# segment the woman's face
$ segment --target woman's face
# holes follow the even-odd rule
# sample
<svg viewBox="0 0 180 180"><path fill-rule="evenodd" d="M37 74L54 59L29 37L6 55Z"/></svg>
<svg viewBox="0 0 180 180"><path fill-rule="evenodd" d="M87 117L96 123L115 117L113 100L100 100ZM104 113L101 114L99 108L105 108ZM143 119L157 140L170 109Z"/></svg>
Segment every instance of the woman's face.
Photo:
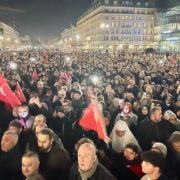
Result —
<svg viewBox="0 0 180 180"><path fill-rule="evenodd" d="M137 154L130 148L125 148L124 152L124 156L127 160L131 161L135 159L137 156Z"/></svg>
<svg viewBox="0 0 180 180"><path fill-rule="evenodd" d="M142 113L143 115L147 115L148 113L148 108L144 106L143 108L142 106Z"/></svg>
<svg viewBox="0 0 180 180"><path fill-rule="evenodd" d="M123 137L125 135L126 131L116 130L116 135L119 137Z"/></svg>

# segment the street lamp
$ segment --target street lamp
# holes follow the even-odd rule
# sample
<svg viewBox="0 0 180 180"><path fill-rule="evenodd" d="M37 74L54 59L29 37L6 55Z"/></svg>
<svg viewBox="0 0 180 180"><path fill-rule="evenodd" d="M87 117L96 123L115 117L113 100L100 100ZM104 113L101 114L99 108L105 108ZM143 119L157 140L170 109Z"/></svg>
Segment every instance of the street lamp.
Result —
<svg viewBox="0 0 180 180"><path fill-rule="evenodd" d="M79 40L80 39L80 35L76 35L76 39Z"/></svg>

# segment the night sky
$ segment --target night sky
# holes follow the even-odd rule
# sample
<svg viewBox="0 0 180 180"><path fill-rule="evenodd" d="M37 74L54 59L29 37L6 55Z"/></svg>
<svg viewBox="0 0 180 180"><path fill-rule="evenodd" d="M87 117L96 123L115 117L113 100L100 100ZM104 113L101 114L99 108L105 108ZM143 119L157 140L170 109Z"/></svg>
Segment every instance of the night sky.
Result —
<svg viewBox="0 0 180 180"><path fill-rule="evenodd" d="M93 0L0 0L0 6L4 6L14 8L18 10L22 10L26 12L22 13L13 13L6 11L0 9L0 20L10 25L15 24L15 29L23 35L28 35L34 38L41 38L41 39L58 37L58 36L65 28L70 26L71 24L75 25L75 23L82 13L86 10ZM158 0L164 2L162 3L160 2L161 6L166 1L180 1L178 0Z"/></svg>

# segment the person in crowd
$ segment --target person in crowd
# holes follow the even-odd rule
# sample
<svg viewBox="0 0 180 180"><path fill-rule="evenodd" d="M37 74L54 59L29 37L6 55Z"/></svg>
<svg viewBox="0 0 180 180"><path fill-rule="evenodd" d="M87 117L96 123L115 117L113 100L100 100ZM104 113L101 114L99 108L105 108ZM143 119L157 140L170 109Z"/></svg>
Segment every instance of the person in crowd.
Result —
<svg viewBox="0 0 180 180"><path fill-rule="evenodd" d="M33 125L34 117L30 115L28 106L25 104L23 104L19 106L18 109L18 113L19 117L18 118L22 125L24 129L31 129Z"/></svg>
<svg viewBox="0 0 180 180"><path fill-rule="evenodd" d="M47 180L58 180L56 179L66 180L68 175L70 164L70 158L68 153L63 147L56 143L55 139L54 141L54 136L51 129L46 128L39 132L38 137L38 149L39 147L38 153L40 161L40 166L39 168L41 173L46 179Z"/></svg>
<svg viewBox="0 0 180 180"><path fill-rule="evenodd" d="M91 137L96 144L98 148L104 147L101 149L110 157L106 148L101 144L96 135L86 132L79 127L79 121L83 114L85 108L91 103L98 100L102 109L111 113L111 119L112 127L107 128L109 134L113 127L117 114L123 112L123 106L124 102L130 102L132 105L132 112L138 116L137 126L130 130L139 142L143 149L149 150L155 142L162 143L168 147L168 158L173 165L171 166L176 170L178 163L178 155L169 144L168 139L171 135L178 127L174 117L169 118L170 122L162 119L162 115L165 110L171 110L180 120L180 97L179 72L180 56L177 54L160 53L152 54L117 52L113 53L105 52L86 52L82 51L74 52L65 52L55 49L48 50L42 49L37 50L32 49L24 51L0 51L0 73L6 80L12 90L16 91L16 82L18 81L26 98L27 105L22 104L20 113L18 107L13 107L13 112L6 102L0 102L0 136L1 138L8 127L9 122L16 118L20 121L23 127L22 133L20 127L15 125L10 126L10 131L19 133L18 145L21 138L22 134L34 134L34 138L29 135L22 139L27 140L28 143L23 145L24 150L38 151L38 149L32 149L30 145L37 143L35 132L30 128L36 125L38 134L45 128L45 124L41 127L31 120L32 116L40 114L44 115L46 119L47 127L51 128L54 133L54 140L53 144L59 144L56 146L63 146L58 136L66 143L65 147L71 155L75 143L83 136ZM65 110L66 102L63 104L66 100L71 101L71 109L70 122L73 122L72 127L68 128L65 125L65 135L59 125L59 121L67 119L62 117L65 113L61 113L61 110ZM159 107L163 113L158 113L153 110L149 110L147 115L147 111L145 108L145 114L140 113L140 105L154 108ZM172 55L174 59L174 64L172 67L168 61L159 64L159 59L170 58ZM166 168L171 174L170 179L177 178L175 171L171 172L170 168ZM53 117L54 110L60 110L59 114L62 118ZM8 65L12 62L16 63L18 68L14 70ZM45 50L48 55L48 63L44 63L44 56ZM94 82L91 77L92 73L98 77L98 82ZM133 122L127 113L124 122ZM106 166L103 159L102 163L107 167L112 167L111 162ZM126 142L121 152L123 152L128 142ZM106 125L110 122L105 118ZM71 57L67 62L67 56ZM113 150L109 147L109 151ZM104 153L100 154L104 157Z"/></svg>
<svg viewBox="0 0 180 180"><path fill-rule="evenodd" d="M112 149L117 153L122 153L124 150L127 144L132 143L133 143L138 146L139 151L141 151L141 148L138 142L130 130L126 122L122 121L123 120L118 120L114 126L112 131L110 135L110 137L112 145Z"/></svg>
<svg viewBox="0 0 180 180"><path fill-rule="evenodd" d="M153 107L152 109L151 107L149 114L149 118L145 120L138 124L136 131L136 137L141 146L143 150L147 150L151 149L152 143L155 142L161 142L165 144L166 146L167 142L167 141L170 136L176 129L176 127L172 124L169 122L162 119L162 112L161 108L157 107Z"/></svg>
<svg viewBox="0 0 180 180"><path fill-rule="evenodd" d="M18 136L17 134L10 131L5 131L3 136L1 140L0 159L0 179L5 180L22 180L23 177L21 171L21 163L22 153L18 145Z"/></svg>
<svg viewBox="0 0 180 180"><path fill-rule="evenodd" d="M69 176L69 180L82 180L87 179L91 180L96 179L101 180L115 180L115 178L102 164L98 162L98 159L96 153L96 149L95 145L91 142L87 142L89 143L83 143L77 146L77 154L78 162L76 162L72 165Z"/></svg>
<svg viewBox="0 0 180 180"><path fill-rule="evenodd" d="M115 156L114 158L113 169L113 173L117 178L119 180L123 179L134 180L139 180L143 175L143 173L141 167L141 160L140 158L138 146L132 143L130 143L126 145L125 150L121 153Z"/></svg>
<svg viewBox="0 0 180 180"><path fill-rule="evenodd" d="M22 172L23 174L26 178L26 180L35 180L33 179L41 180L45 180L42 175L38 172L40 162L39 159L38 154L34 152L28 151L30 152L25 153L22 158Z"/></svg>
<svg viewBox="0 0 180 180"><path fill-rule="evenodd" d="M146 151L141 154L142 162L142 171L146 174L140 179L143 180L167 180L167 177L165 176L163 171L166 165L166 161L164 157L159 152L153 151Z"/></svg>
<svg viewBox="0 0 180 180"><path fill-rule="evenodd" d="M151 149L152 151L156 151L160 153L164 156L165 159L167 155L167 148L164 144L159 142L155 142L152 147Z"/></svg>
<svg viewBox="0 0 180 180"><path fill-rule="evenodd" d="M178 131L180 131L180 121L177 117L175 113L170 110L166 110L168 111L165 111L164 116L163 116L165 120L169 121L170 122L175 125Z"/></svg>
<svg viewBox="0 0 180 180"><path fill-rule="evenodd" d="M131 131L133 132L135 128L137 125L137 115L132 112L132 107L131 103L127 102L126 101L123 105L123 109L121 113L118 114L115 120L115 122L118 120L122 120L126 122Z"/></svg>
<svg viewBox="0 0 180 180"><path fill-rule="evenodd" d="M180 179L180 173L179 169L180 165L180 132L178 131L174 131L176 132L173 132L169 139L169 151L168 155L167 159L168 158L169 171L168 175L169 173L169 178L173 180L177 180Z"/></svg>
<svg viewBox="0 0 180 180"><path fill-rule="evenodd" d="M149 107L145 105L141 107L141 109L140 113L138 117L138 123L144 120L148 117L149 111Z"/></svg>

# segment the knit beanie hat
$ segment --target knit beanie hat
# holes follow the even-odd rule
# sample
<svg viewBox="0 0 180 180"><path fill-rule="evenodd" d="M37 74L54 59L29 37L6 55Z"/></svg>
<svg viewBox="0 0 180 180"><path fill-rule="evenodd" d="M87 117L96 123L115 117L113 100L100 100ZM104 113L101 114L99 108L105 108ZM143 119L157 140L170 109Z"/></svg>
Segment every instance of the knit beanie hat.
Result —
<svg viewBox="0 0 180 180"><path fill-rule="evenodd" d="M163 143L157 142L153 144L152 149L157 149L161 152L164 157L168 156L167 155L167 148Z"/></svg>

